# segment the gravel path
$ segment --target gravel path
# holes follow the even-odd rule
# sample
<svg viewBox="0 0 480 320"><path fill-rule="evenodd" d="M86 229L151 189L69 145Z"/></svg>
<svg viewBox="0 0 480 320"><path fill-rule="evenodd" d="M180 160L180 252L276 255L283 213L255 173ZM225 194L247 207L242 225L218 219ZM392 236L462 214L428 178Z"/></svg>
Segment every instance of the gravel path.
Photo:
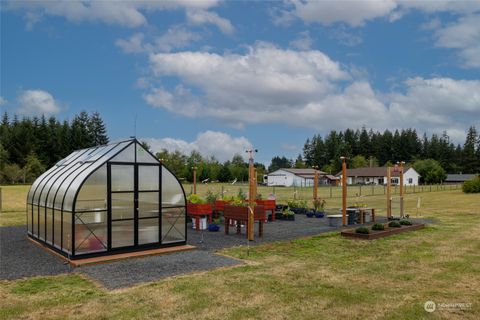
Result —
<svg viewBox="0 0 480 320"><path fill-rule="evenodd" d="M176 253L165 255L161 255L130 259L109 263L78 267L74 272L82 273L94 279L108 289L116 289L153 281L172 276L199 271L204 271L222 267L238 265L242 263L237 260L221 256L213 253L196 250Z"/></svg>
<svg viewBox="0 0 480 320"><path fill-rule="evenodd" d="M114 289L157 280L167 277L198 271L210 270L221 267L241 264L240 261L215 254L219 249L241 245L247 245L247 241L244 227L240 235L235 234L235 228L231 226L229 235L224 234L223 224L219 232L194 231L189 223L188 230L188 244L196 246L198 250L138 258L93 265L88 265L77 268L73 272L86 274L107 288ZM62 260L29 241L26 236L25 226L17 227L0 227L0 280L11 280L29 277L56 275L73 271ZM248 245L257 245L267 242L286 240L337 230L337 229L326 225L328 219L308 218L304 215L296 215L296 221L280 221L265 223L263 239L258 237L258 222L255 227L255 240ZM381 222L386 219L380 218Z"/></svg>

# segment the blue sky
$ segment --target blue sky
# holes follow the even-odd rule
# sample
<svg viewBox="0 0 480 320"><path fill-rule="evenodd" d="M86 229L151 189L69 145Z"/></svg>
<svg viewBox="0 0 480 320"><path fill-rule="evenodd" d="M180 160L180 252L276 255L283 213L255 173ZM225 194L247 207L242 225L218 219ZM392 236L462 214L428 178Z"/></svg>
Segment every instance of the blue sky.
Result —
<svg viewBox="0 0 480 320"><path fill-rule="evenodd" d="M149 141L155 151L164 148L189 153L192 149L225 160L253 145L258 150L257 160L267 163L275 154L296 158L306 139L316 133L324 135L331 130L366 127L378 130L415 127L420 133L442 133L445 129L454 142L463 142L468 126L480 127L480 1L339 1L225 2L209 0L168 2L140 1L69 1L1 2L1 70L0 103L2 110L28 116L45 114L68 120L81 110L102 113L112 141L134 135L134 118L138 119L136 137Z"/></svg>

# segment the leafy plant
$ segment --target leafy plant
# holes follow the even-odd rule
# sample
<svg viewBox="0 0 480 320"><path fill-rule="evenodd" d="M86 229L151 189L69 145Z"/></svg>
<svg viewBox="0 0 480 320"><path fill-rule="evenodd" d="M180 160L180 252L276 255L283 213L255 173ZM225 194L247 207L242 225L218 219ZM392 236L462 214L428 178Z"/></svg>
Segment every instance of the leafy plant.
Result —
<svg viewBox="0 0 480 320"><path fill-rule="evenodd" d="M291 200L287 201L287 206L290 208L298 208L299 206L298 202L295 200Z"/></svg>
<svg viewBox="0 0 480 320"><path fill-rule="evenodd" d="M389 227L400 228L401 226L401 224L399 222L395 221L391 221L388 225Z"/></svg>
<svg viewBox="0 0 480 320"><path fill-rule="evenodd" d="M380 231L385 229L384 225L379 223L377 223L372 226L372 230L375 230Z"/></svg>
<svg viewBox="0 0 480 320"><path fill-rule="evenodd" d="M221 219L219 218L215 219L213 219L212 224L219 225L221 225Z"/></svg>
<svg viewBox="0 0 480 320"><path fill-rule="evenodd" d="M355 231L356 233L365 234L369 234L370 232L370 230L366 227L359 227L358 228L357 227Z"/></svg>
<svg viewBox="0 0 480 320"><path fill-rule="evenodd" d="M205 198L207 203L212 204L210 205L214 205L216 200L217 200L217 194L215 194L210 190L208 190L206 194L206 196Z"/></svg>
<svg viewBox="0 0 480 320"><path fill-rule="evenodd" d="M284 216L293 216L294 214L294 212L290 210L284 210L283 213Z"/></svg>
<svg viewBox="0 0 480 320"><path fill-rule="evenodd" d="M262 194L258 193L256 195L256 200L262 200Z"/></svg>
<svg viewBox="0 0 480 320"><path fill-rule="evenodd" d="M205 204L207 203L203 198L196 194L192 194L187 197L187 199L188 201L193 204Z"/></svg>
<svg viewBox="0 0 480 320"><path fill-rule="evenodd" d="M299 200L297 203L298 207L297 205L297 208L306 208L307 206L307 201L305 200Z"/></svg>
<svg viewBox="0 0 480 320"><path fill-rule="evenodd" d="M412 225L412 222L408 220L402 220L398 223L400 223L400 225Z"/></svg>
<svg viewBox="0 0 480 320"><path fill-rule="evenodd" d="M243 201L247 200L247 196L245 192L241 189L243 188L240 188L237 194L237 199L238 199L242 201Z"/></svg>

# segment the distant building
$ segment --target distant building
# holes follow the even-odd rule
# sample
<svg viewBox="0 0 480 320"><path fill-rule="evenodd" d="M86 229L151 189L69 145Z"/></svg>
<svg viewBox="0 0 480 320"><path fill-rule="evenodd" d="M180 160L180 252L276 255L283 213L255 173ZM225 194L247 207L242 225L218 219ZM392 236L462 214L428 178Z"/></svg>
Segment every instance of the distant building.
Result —
<svg viewBox="0 0 480 320"><path fill-rule="evenodd" d="M466 181L471 180L478 176L478 174L447 174L447 178L445 179L444 183L449 184L454 184L463 183Z"/></svg>
<svg viewBox="0 0 480 320"><path fill-rule="evenodd" d="M315 169L308 169L283 168L272 172L267 175L267 186L280 186L289 187L293 186L302 187L308 187L314 185L314 181ZM326 184L326 180L322 180L327 174L319 170L316 170L318 174L319 180L319 184Z"/></svg>
<svg viewBox="0 0 480 320"><path fill-rule="evenodd" d="M383 185L387 184L387 167L363 167L365 168L347 169L347 185L363 184L372 185ZM420 175L413 168L405 167L404 170L404 185L410 186L419 184L419 179ZM400 184L400 174L392 169L391 174L391 182L394 186ZM342 177L342 172L338 172L336 176L340 178Z"/></svg>

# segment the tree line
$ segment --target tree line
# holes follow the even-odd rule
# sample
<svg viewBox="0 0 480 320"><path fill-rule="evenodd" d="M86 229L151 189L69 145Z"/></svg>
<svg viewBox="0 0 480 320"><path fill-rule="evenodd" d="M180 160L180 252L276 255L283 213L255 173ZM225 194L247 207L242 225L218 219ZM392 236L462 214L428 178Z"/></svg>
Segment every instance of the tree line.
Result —
<svg viewBox="0 0 480 320"><path fill-rule="evenodd" d="M347 156L348 167L353 168L372 166L382 166L391 165L399 161L404 161L409 165L413 165L422 176L424 182L441 182L445 177L445 173L480 173L480 136L477 132L475 127L471 126L468 131L463 145L451 142L449 137L445 131L441 136L433 134L429 137L425 134L420 138L415 129L407 129L391 131L387 129L383 132L368 130L364 127L360 130L347 129L343 131L332 131L323 138L318 134L306 140L303 149L303 155L299 155L295 161L282 157L277 156L273 158L268 170L273 171L279 168L292 167L300 168L318 166L324 172L335 174L341 170L341 156Z"/></svg>
<svg viewBox="0 0 480 320"><path fill-rule="evenodd" d="M211 182L215 181L222 182L231 182L233 181L244 182L248 181L248 164L240 154L235 154L232 159L222 163L214 157L204 157L197 151L192 151L189 156L177 151L170 152L165 149L160 152L156 153L157 158L177 176L184 181L193 182L193 170L196 168L198 182L205 181ZM266 170L265 166L259 162L254 164L257 171L258 181L263 181L263 176Z"/></svg>
<svg viewBox="0 0 480 320"><path fill-rule="evenodd" d="M60 121L53 116L49 117L24 117L19 119L17 115L10 116L5 111L0 124L0 183L31 182L48 168L75 150L107 144L109 140L104 122L98 112L89 114L83 110L71 120Z"/></svg>

